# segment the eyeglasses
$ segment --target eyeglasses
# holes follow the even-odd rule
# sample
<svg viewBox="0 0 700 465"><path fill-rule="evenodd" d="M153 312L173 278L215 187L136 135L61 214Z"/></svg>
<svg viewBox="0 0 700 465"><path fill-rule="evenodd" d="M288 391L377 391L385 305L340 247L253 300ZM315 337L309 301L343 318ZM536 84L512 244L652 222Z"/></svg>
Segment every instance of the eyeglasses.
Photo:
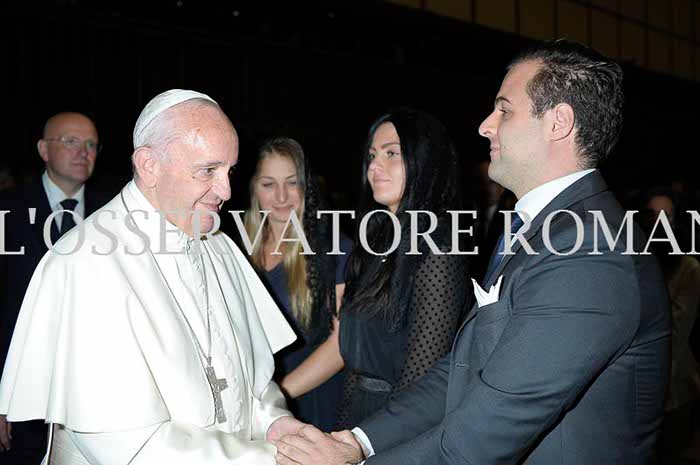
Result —
<svg viewBox="0 0 700 465"><path fill-rule="evenodd" d="M78 151L84 147L87 152L95 153L99 153L102 149L103 145L91 140L82 141L78 138L73 136L64 136L58 139L54 138L47 138L42 140L53 142L59 142L63 144L66 149L73 151Z"/></svg>

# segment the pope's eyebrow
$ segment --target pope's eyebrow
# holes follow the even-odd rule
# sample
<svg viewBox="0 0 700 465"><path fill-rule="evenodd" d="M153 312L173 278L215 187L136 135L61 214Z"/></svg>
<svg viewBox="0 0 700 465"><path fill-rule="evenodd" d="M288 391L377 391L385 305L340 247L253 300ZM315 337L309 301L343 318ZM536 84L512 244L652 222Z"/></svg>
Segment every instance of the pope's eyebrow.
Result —
<svg viewBox="0 0 700 465"><path fill-rule="evenodd" d="M216 167L224 165L225 164L221 161L208 161L204 161L196 162L192 167L199 168Z"/></svg>

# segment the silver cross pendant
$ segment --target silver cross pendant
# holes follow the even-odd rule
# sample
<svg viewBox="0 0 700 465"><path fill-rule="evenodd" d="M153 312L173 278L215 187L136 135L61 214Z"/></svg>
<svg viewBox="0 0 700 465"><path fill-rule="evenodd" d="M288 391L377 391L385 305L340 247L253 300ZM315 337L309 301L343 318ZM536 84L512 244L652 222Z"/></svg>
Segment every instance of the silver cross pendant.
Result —
<svg viewBox="0 0 700 465"><path fill-rule="evenodd" d="M217 379L214 367L210 365L205 368L205 372L213 394L215 406L215 411L217 423L222 423L226 422L227 418L223 408L221 392L229 387L225 378Z"/></svg>

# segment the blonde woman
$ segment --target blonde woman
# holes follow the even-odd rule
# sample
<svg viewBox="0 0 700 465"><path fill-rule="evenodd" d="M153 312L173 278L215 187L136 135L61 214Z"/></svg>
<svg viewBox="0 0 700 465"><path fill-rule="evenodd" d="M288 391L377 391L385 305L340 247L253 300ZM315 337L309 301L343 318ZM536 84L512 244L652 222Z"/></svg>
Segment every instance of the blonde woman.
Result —
<svg viewBox="0 0 700 465"><path fill-rule="evenodd" d="M338 325L337 312L344 290L344 270L350 247L350 240L341 237L341 249L346 255L329 255L332 245L329 224L315 217L320 205L316 183L306 167L302 148L294 139L278 138L265 143L259 153L256 169L251 182L251 207L245 217L246 231L250 240L254 240L261 227L261 238L255 244L250 258L265 280L271 293L300 337L294 344L276 355L276 379L289 398L289 409L302 421L313 424L326 432L331 429L335 421L336 406L340 399L343 382L339 373L344 365L338 349ZM284 230L293 211L299 219L314 255L304 255L300 241L288 242L281 239L294 239L294 228L290 225ZM263 211L269 212L265 218Z"/></svg>

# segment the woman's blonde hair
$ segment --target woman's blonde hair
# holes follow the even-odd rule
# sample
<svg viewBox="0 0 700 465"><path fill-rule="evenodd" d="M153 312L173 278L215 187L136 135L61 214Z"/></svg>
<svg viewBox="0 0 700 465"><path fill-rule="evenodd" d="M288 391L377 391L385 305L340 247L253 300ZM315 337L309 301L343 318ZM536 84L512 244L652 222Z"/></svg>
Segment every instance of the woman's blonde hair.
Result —
<svg viewBox="0 0 700 465"><path fill-rule="evenodd" d="M245 229L250 241L254 239L261 226L262 220L262 214L256 192L256 187L259 179L261 167L264 160L272 156L277 156L291 160L295 167L300 194L301 202L296 213L302 224L304 216L306 187L305 164L304 152L300 144L291 138L276 138L266 142L259 151L255 172L250 183L250 207L244 218ZM313 296L307 282L307 260L301 253L301 242L297 241L292 244L286 243L280 248L284 258L283 262L287 278L287 284L293 315L302 328L308 329L312 318ZM258 269L265 269L264 245L271 235L269 222L264 222L262 234L262 238L253 245L251 260ZM288 228L286 238L296 238L294 228Z"/></svg>

